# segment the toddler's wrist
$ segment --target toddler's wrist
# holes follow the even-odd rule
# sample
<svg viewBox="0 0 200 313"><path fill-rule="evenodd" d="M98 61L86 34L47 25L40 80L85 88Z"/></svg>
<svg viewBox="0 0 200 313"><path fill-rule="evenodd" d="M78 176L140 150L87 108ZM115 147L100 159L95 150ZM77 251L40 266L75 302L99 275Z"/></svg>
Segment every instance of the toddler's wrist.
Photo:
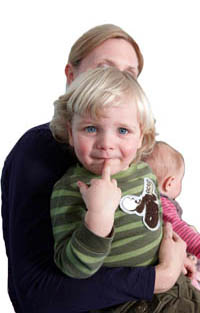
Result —
<svg viewBox="0 0 200 313"><path fill-rule="evenodd" d="M88 229L97 235L103 237L108 237L110 234L112 230L114 222L114 214L112 214L109 212L108 211L105 215L105 212L99 212L101 213L87 211L86 215L85 216L85 223Z"/></svg>

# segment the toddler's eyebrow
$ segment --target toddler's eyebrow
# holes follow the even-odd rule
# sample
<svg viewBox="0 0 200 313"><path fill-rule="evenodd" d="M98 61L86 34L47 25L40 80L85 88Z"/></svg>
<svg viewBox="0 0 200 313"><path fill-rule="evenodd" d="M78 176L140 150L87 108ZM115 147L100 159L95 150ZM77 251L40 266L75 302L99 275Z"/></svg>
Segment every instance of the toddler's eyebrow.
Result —
<svg viewBox="0 0 200 313"><path fill-rule="evenodd" d="M93 119L83 119L77 123L80 125L90 125L88 124L92 125L90 124L96 124L95 120Z"/></svg>
<svg viewBox="0 0 200 313"><path fill-rule="evenodd" d="M118 125L118 127L131 129L134 130L138 128L137 126L131 124L121 123Z"/></svg>

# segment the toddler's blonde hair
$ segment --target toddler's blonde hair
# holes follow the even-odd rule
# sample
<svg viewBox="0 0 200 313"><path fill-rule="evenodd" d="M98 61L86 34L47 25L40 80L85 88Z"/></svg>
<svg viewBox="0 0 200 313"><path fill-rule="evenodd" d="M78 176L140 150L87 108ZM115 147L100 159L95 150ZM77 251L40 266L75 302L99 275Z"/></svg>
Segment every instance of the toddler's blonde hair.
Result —
<svg viewBox="0 0 200 313"><path fill-rule="evenodd" d="M128 96L133 100L133 105L137 105L139 122L143 139L142 146L138 151L136 160L140 159L141 154L150 152L155 142L155 123L149 103L143 91L138 82L134 79L132 75L127 72L123 72L113 67L109 68L97 68L80 74L71 84L64 95L59 98L54 104L55 106L53 118L50 124L50 128L54 137L58 141L67 143L68 139L67 124L72 122L74 114L81 114L79 115L89 114L94 118L101 116L103 111L102 108L111 105L123 105L124 98Z"/></svg>

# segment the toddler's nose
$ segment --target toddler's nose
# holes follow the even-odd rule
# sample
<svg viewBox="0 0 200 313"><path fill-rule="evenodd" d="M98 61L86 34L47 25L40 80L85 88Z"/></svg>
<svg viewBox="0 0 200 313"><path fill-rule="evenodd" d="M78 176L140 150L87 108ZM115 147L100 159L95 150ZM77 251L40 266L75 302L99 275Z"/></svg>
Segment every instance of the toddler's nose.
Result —
<svg viewBox="0 0 200 313"><path fill-rule="evenodd" d="M97 145L98 149L106 150L110 150L114 149L114 139L112 134L102 134L99 138L98 143L97 141Z"/></svg>

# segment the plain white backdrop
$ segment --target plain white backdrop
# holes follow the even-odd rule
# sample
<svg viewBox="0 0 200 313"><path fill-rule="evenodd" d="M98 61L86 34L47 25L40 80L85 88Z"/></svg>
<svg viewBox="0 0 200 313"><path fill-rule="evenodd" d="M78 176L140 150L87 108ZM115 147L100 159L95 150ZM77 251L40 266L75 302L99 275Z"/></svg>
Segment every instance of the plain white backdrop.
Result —
<svg viewBox="0 0 200 313"><path fill-rule="evenodd" d="M192 0L129 0L119 1L113 0L89 1L43 0L8 0L1 2L0 11L0 26L1 38L0 61L0 125L1 143L0 164L1 170L5 158L17 140L27 129L50 120L53 113L53 101L65 91L65 82L64 69L70 48L74 41L88 29L97 25L107 23L112 23L120 26L134 37L139 44L143 53L145 62L143 71L139 79L151 103L157 122L158 139L167 141L183 153L186 164L186 170L182 193L178 200L184 211L183 218L189 223L196 226L200 231L199 204L200 185L199 183L200 169L198 165L200 151L199 147L200 125L199 117L200 93L199 79L200 67L200 25L198 1ZM0 236L0 312L10 313L14 312L7 295L7 260L1 231Z"/></svg>

